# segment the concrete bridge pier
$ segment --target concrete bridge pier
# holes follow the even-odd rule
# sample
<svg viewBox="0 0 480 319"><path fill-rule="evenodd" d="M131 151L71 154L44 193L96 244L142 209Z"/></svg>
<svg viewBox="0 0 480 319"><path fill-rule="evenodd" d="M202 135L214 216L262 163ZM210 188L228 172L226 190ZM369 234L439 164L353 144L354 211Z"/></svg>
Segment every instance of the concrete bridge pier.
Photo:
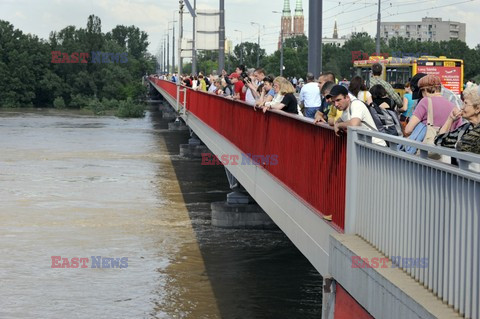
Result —
<svg viewBox="0 0 480 319"><path fill-rule="evenodd" d="M212 213L211 218L211 222L213 226L224 228L236 228L259 229L273 229L278 227L276 225L271 219L253 199L232 174L231 174L225 166L226 173L232 192L227 195L227 201L215 202L211 203L211 207Z"/></svg>
<svg viewBox="0 0 480 319"><path fill-rule="evenodd" d="M189 130L188 126L186 125L182 119L178 116L177 116L175 120L175 121L168 123L168 129L171 131L184 131Z"/></svg>
<svg viewBox="0 0 480 319"><path fill-rule="evenodd" d="M148 89L148 93L147 95L149 100L158 100L159 102L164 100L163 94L162 96L159 91L150 83L149 82Z"/></svg>
<svg viewBox="0 0 480 319"><path fill-rule="evenodd" d="M180 147L180 156L186 158L194 159L195 158L202 158L202 153L211 153L207 146L203 144L196 134L190 129L190 134L191 138L188 140L188 144L181 144Z"/></svg>
<svg viewBox="0 0 480 319"><path fill-rule="evenodd" d="M174 120L177 118L177 114L173 108L169 105L167 101L164 101L161 105L160 103L159 109L162 113L162 118L168 120Z"/></svg>

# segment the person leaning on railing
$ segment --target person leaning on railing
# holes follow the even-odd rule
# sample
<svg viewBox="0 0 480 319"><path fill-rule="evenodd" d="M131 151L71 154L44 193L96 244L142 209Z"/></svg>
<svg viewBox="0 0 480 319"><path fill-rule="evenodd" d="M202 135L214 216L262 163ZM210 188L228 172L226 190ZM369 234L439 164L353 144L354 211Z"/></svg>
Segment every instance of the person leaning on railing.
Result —
<svg viewBox="0 0 480 319"><path fill-rule="evenodd" d="M257 106L262 107L266 105L266 103L271 103L275 96L275 91L273 88L273 84L274 78L271 76L265 76L263 79L263 87L261 91L260 97L258 100L256 104ZM281 99L278 100L281 101Z"/></svg>
<svg viewBox="0 0 480 319"><path fill-rule="evenodd" d="M451 112L447 120L440 130L438 135L435 140L436 145L455 149L458 151L472 152L473 153L480 154L480 87L475 85L465 90L463 94L464 98L464 104L461 110L454 108ZM466 122L456 129L450 132L450 130L454 122L458 120L461 116Z"/></svg>
<svg viewBox="0 0 480 319"><path fill-rule="evenodd" d="M283 95L283 99L279 102L274 104L266 103L266 106L263 108L263 112L266 112L267 109L275 109L298 115L298 105L297 100L294 94L295 93L295 89L289 81L283 77L276 77L274 81L274 89L276 93Z"/></svg>

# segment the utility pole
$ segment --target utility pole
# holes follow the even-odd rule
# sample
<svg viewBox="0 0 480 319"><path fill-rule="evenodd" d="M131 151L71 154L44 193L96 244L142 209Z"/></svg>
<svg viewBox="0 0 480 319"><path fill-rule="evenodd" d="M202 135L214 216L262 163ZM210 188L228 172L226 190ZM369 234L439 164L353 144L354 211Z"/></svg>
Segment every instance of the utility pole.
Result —
<svg viewBox="0 0 480 319"><path fill-rule="evenodd" d="M239 32L240 34L240 51L241 49L240 56L240 63L242 66L243 62L243 32L240 30L234 30L235 32Z"/></svg>
<svg viewBox="0 0 480 319"><path fill-rule="evenodd" d="M161 74L163 74L165 69L165 46L163 42L162 47L162 63Z"/></svg>
<svg viewBox="0 0 480 319"><path fill-rule="evenodd" d="M195 13L195 15L193 18L193 34L192 53L192 73L195 74L197 73L197 64L196 45L196 0L194 0L194 4L193 9Z"/></svg>
<svg viewBox="0 0 480 319"><path fill-rule="evenodd" d="M163 60L163 45L162 43L160 47L159 58L159 74L162 74Z"/></svg>
<svg viewBox="0 0 480 319"><path fill-rule="evenodd" d="M281 45L280 68L280 76L283 76L284 62L284 44L283 29L283 25L282 23L281 34Z"/></svg>
<svg viewBox="0 0 480 319"><path fill-rule="evenodd" d="M220 6L219 11L220 9L219 15L220 13L219 35L219 50L218 71L218 75L221 75L223 70L225 69L225 7L224 0L220 0Z"/></svg>
<svg viewBox="0 0 480 319"><path fill-rule="evenodd" d="M175 23L178 22L174 20L173 23L173 28L172 45L172 73L175 73Z"/></svg>
<svg viewBox="0 0 480 319"><path fill-rule="evenodd" d="M163 49L164 47L163 63L163 69L162 71L165 75L166 71L166 65L167 67L166 59L167 55L166 44L165 33L164 36L164 42Z"/></svg>
<svg viewBox="0 0 480 319"><path fill-rule="evenodd" d="M308 54L308 72L312 72L316 78L322 73L322 8L323 0L309 0L309 24L308 37L309 41Z"/></svg>
<svg viewBox="0 0 480 319"><path fill-rule="evenodd" d="M167 75L170 73L170 55L169 57L170 49L169 31L170 31L167 24L167 73L166 71Z"/></svg>
<svg viewBox="0 0 480 319"><path fill-rule="evenodd" d="M380 54L380 31L381 13L381 0L378 0L378 6L377 23L377 27L376 46L376 55L379 56Z"/></svg>
<svg viewBox="0 0 480 319"><path fill-rule="evenodd" d="M183 0L179 0L179 31L178 50L178 55L179 63L178 72L180 76L183 72L183 61L181 55L182 50L181 46L183 37L183 6L184 8Z"/></svg>
<svg viewBox="0 0 480 319"><path fill-rule="evenodd" d="M280 46L280 76L283 76L284 60L284 42L283 44L284 40L283 33L284 32L283 25L283 20L281 23ZM276 11L272 11L272 13L283 14L283 12Z"/></svg>
<svg viewBox="0 0 480 319"><path fill-rule="evenodd" d="M258 27L258 38L257 45L258 43L257 56L256 67L259 68L260 64L259 58L260 54L260 30L261 26L260 24L255 22L251 22L252 25L257 25Z"/></svg>

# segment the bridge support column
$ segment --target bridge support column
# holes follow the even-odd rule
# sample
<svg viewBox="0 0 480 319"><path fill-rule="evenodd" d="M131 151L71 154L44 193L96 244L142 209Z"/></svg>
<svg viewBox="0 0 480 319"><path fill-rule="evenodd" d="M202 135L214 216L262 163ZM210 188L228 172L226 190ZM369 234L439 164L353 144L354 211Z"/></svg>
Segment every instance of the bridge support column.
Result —
<svg viewBox="0 0 480 319"><path fill-rule="evenodd" d="M202 153L210 153L210 151L207 146L204 145L198 137L193 131L190 131L190 136L192 137L188 140L188 144L181 144L180 147L180 155L181 157L190 158L202 158Z"/></svg>
<svg viewBox="0 0 480 319"><path fill-rule="evenodd" d="M335 300L336 288L335 282L333 277L323 277L323 283L322 306L322 319L334 319Z"/></svg>
<svg viewBox="0 0 480 319"><path fill-rule="evenodd" d="M169 105L167 101L163 101L165 102L160 105L159 109L162 113L162 118L168 120L173 120L177 118L177 115L174 109Z"/></svg>
<svg viewBox="0 0 480 319"><path fill-rule="evenodd" d="M163 97L160 93L159 93L157 89L150 83L148 85L148 93L147 95L149 100L158 100L158 102L160 102L165 99Z"/></svg>
<svg viewBox="0 0 480 319"><path fill-rule="evenodd" d="M184 131L189 129L187 125L177 116L175 121L173 122L168 123L168 130L173 131Z"/></svg>
<svg viewBox="0 0 480 319"><path fill-rule="evenodd" d="M211 204L212 215L211 218L211 222L213 226L225 228L238 228L261 229L270 229L278 227L253 199L230 172L225 168L226 173L232 192L227 195L227 201L223 202L215 202Z"/></svg>

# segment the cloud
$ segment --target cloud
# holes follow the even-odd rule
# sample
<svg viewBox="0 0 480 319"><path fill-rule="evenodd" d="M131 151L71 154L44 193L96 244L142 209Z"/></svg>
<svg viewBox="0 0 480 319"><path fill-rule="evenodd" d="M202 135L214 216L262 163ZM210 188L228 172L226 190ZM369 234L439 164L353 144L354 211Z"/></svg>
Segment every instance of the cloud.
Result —
<svg viewBox="0 0 480 319"><path fill-rule="evenodd" d="M16 12L15 12L14 16L17 18L22 19L26 19L26 17L22 12L18 11Z"/></svg>

